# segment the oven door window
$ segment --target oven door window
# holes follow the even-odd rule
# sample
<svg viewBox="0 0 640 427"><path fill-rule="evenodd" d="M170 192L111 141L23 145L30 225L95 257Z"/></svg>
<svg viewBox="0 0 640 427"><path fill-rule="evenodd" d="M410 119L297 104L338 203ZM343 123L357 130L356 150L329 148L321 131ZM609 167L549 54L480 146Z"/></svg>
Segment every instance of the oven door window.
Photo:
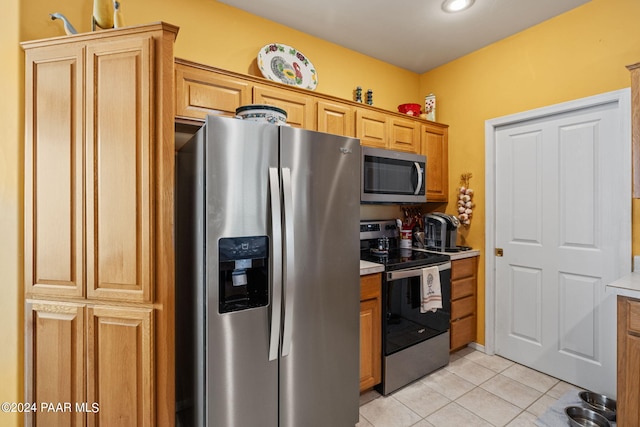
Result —
<svg viewBox="0 0 640 427"><path fill-rule="evenodd" d="M450 272L446 270L446 274L441 273L441 288L443 300L443 308L434 312L420 313L421 296L420 289L420 277L414 277L386 282L386 294L382 296L385 304L383 311L383 326L384 336L383 345L385 355L389 355L447 331L450 326L450 286L446 285L451 277L447 277Z"/></svg>

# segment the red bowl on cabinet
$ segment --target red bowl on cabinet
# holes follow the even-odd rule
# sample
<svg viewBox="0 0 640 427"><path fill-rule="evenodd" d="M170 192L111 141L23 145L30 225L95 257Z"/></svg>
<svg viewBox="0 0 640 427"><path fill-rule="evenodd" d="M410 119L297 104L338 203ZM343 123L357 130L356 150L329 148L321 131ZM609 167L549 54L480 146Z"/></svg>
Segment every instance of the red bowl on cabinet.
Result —
<svg viewBox="0 0 640 427"><path fill-rule="evenodd" d="M398 111L401 113L413 116L419 116L421 112L421 108L420 104L408 103L406 104L402 104L398 106Z"/></svg>

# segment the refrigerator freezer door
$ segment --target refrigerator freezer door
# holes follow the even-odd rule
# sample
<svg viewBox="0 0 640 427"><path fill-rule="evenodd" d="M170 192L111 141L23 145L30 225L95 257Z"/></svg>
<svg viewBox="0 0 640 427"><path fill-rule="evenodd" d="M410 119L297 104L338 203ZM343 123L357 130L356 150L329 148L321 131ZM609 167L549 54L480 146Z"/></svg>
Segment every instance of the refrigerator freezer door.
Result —
<svg viewBox="0 0 640 427"><path fill-rule="evenodd" d="M220 273L218 248L220 239L248 236L269 236L271 232L269 177L269 167L278 167L278 130L275 126L239 120L209 116L206 123L207 135L205 146L205 187L206 273L205 277L206 293L206 405L207 421L202 425L233 427L258 426L278 427L278 360L269 360L271 305L224 313L219 312L218 290ZM273 262L273 239L270 239L269 263ZM268 265L271 272L274 266Z"/></svg>
<svg viewBox="0 0 640 427"><path fill-rule="evenodd" d="M281 358L280 385L280 427L299 427L354 426L358 421L359 389L359 176L360 147L358 140L281 126L281 168L291 170L292 214L288 216L285 208L285 234L289 228L286 223L292 221L293 236L286 236L294 240L293 269L285 272L293 281L295 295L285 294L285 326L288 318L292 325L290 346Z"/></svg>

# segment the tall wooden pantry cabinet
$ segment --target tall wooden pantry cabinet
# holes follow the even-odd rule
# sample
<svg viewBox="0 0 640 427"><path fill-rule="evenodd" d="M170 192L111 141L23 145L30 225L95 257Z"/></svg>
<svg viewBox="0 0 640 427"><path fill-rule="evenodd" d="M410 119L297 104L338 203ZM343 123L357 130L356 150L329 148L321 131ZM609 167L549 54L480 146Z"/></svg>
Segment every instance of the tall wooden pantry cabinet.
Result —
<svg viewBox="0 0 640 427"><path fill-rule="evenodd" d="M178 28L165 22L22 43L25 54L25 274L25 397L28 402L71 403L71 411L55 412L40 411L26 415L27 425L66 426L147 426L174 425L174 316L173 191L174 134L173 47Z"/></svg>

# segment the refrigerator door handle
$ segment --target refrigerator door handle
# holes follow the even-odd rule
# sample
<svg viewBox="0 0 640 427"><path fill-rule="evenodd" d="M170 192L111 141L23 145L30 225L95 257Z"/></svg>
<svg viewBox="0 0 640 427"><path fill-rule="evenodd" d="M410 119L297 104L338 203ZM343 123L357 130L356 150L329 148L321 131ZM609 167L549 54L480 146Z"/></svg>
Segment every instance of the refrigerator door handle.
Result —
<svg viewBox="0 0 640 427"><path fill-rule="evenodd" d="M285 308L284 313L284 322L282 352L282 357L286 357L290 352L292 336L294 297L295 286L293 286L295 267L294 228L291 172L289 168L282 168L282 182L284 205L284 222L285 244L284 252L285 262L285 266L283 274Z"/></svg>
<svg viewBox="0 0 640 427"><path fill-rule="evenodd" d="M272 262L272 290L271 313L270 343L269 346L269 361L277 360L280 341L280 332L282 301L282 288L283 284L282 275L282 227L280 183L278 168L272 167L269 170L269 183L271 208L272 234L271 233L273 247Z"/></svg>

